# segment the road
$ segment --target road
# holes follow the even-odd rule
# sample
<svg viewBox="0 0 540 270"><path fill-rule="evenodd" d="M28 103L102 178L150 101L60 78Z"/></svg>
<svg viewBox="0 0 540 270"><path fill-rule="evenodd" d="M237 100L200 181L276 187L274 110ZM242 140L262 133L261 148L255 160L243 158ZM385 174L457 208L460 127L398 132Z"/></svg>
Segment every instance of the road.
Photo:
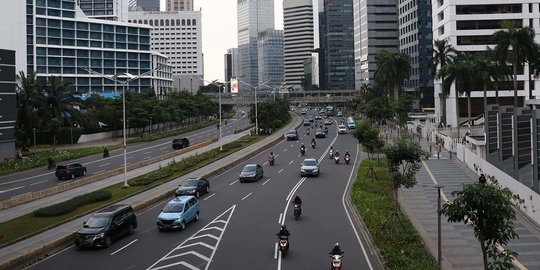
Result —
<svg viewBox="0 0 540 270"><path fill-rule="evenodd" d="M0 200L4 200L17 195L40 190L53 186L62 182L55 177L54 170L49 170L45 167L38 168L10 175L0 176ZM131 144L128 145L127 160L128 164L134 163L174 151L172 148L172 137L154 141ZM101 154L84 157L70 162L75 162L80 163L87 167L88 172L87 176L101 173L106 171L115 169L123 166L123 150L119 149L110 151L110 158L103 158ZM175 137L186 137L190 140L190 144L193 145L209 139L218 138L219 134L219 130L214 126L210 126L205 128L186 133ZM234 130L243 128L249 126L249 120L246 114L245 116L238 114L233 119L229 119L228 124L223 126L222 136L233 134ZM85 176L70 180L66 181L77 181Z"/></svg>
<svg viewBox="0 0 540 270"><path fill-rule="evenodd" d="M200 220L192 223L183 231L158 232L155 221L165 201L137 215L139 225L135 234L123 238L107 249L79 250L73 246L34 265L30 269L234 269L328 269L330 262L328 254L334 243L339 242L345 253L343 265L346 269L377 269L360 230L345 205L345 192L357 168L354 164L334 164L327 153L331 144L343 154L349 149L355 165L359 163L360 155L355 139L349 134L337 136L334 124L330 129L328 138L318 139L316 149L307 149L306 157L321 159L321 175L317 177L301 177L299 171L300 163L303 159L298 152L302 141L308 147L311 137L306 137L304 126L299 129L300 141L284 141L210 180L211 192L200 197L201 211ZM258 163L264 166L264 178L254 183L241 183L237 182L239 171L247 163ZM284 222L291 233L289 254L283 259L278 255L276 233ZM303 215L299 221L294 220L290 200L297 194L303 198ZM266 156L271 150L276 156L274 167L266 163Z"/></svg>

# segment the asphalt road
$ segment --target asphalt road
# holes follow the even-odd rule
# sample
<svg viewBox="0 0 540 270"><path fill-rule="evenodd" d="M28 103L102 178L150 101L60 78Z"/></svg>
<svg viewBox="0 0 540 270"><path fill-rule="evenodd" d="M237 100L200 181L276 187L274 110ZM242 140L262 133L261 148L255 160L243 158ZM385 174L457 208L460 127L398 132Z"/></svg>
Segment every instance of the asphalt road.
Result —
<svg viewBox="0 0 540 270"><path fill-rule="evenodd" d="M350 134L337 136L334 124L327 138L317 140L317 149L311 149L308 144L312 136L306 138L304 126L299 129L300 141L284 141L211 180L211 192L200 197L201 211L200 220L191 224L183 231L158 232L155 221L165 202L160 203L138 215L139 226L134 234L120 240L107 249L79 250L73 246L32 266L31 269L227 269L328 269L330 262L328 254L334 243L339 242L345 253L343 264L345 269L377 269L360 231L345 206L345 191L357 168L353 163L347 165L342 161L337 165L328 156L328 150L331 144L344 155L345 150L349 150L355 165L360 157L355 139ZM300 162L305 158L300 156L299 149L301 141L307 146L306 158L313 157L321 160L321 173L319 177L300 177ZM249 163L258 163L264 166L264 178L254 183L238 183L238 175L242 167ZM291 233L289 255L283 259L279 256L275 235L284 222ZM299 221L294 221L290 200L297 194L303 198L303 214ZM274 167L266 164L266 157L271 150L276 156Z"/></svg>
<svg viewBox="0 0 540 270"><path fill-rule="evenodd" d="M63 181L77 181L84 177L79 177L74 180L58 180L55 176L55 170L49 170L45 167L38 168L10 175L0 176L0 200L4 200L17 195L40 190L60 183ZM172 148L172 137L154 141L129 144L127 150L127 164L134 163L174 151ZM65 163L80 163L87 167L87 176L96 174L122 167L124 163L123 156L123 149L111 150L109 158L103 158L101 154L94 155L67 162ZM190 144L193 145L219 136L219 130L214 126L210 126L205 128L186 133L173 138L187 137L190 140ZM222 136L230 135L237 129L243 128L249 126L249 118L245 115L236 114L235 118L228 120L228 124L223 126Z"/></svg>

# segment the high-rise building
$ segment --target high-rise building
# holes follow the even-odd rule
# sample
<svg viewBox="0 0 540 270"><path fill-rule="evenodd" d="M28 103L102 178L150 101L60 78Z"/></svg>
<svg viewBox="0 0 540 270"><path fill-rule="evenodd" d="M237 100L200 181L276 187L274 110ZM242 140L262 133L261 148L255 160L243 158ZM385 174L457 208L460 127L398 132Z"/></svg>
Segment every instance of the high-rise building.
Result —
<svg viewBox="0 0 540 270"><path fill-rule="evenodd" d="M452 0L438 0L432 2L433 40L440 40L447 39L456 50L464 52L479 52L486 51L486 47L492 47L496 45L491 37L496 31L503 30L500 22L507 21L513 23L515 27L530 26L534 28L536 42L540 42L540 3L536 0L476 0L467 2ZM463 96L456 97L454 86L450 89L449 94L444 100L441 95L442 89L440 80L436 80L434 84L436 100L435 104L436 114L442 117L441 102L446 99L446 123L456 128L458 121L456 114L460 114L459 123L467 120L467 98ZM528 63L519 69L517 78L518 90L518 106L527 105L538 106L540 102L537 98L540 94L540 81L536 79L532 80L531 86L528 78L529 70ZM498 105L514 105L514 94L512 80L506 80L497 84L498 91L494 86L488 87L487 92L488 104L495 103L496 91L498 95ZM478 116L484 112L483 99L483 90L479 84L476 89L471 89L471 116ZM459 102L459 112L456 112L457 102Z"/></svg>
<svg viewBox="0 0 540 270"><path fill-rule="evenodd" d="M199 88L203 83L203 64L201 22L201 11L187 11L159 12L131 11L129 14L130 18L129 22L137 23L143 25L148 25L152 27L151 36L151 49L159 52L167 56L172 69L173 79L175 88L192 92L197 92Z"/></svg>
<svg viewBox="0 0 540 270"><path fill-rule="evenodd" d="M227 91L230 92L230 84L231 78L236 77L238 77L238 49L236 48L230 48L224 56L224 81L227 82Z"/></svg>
<svg viewBox="0 0 540 270"><path fill-rule="evenodd" d="M433 89L433 82L432 77L429 73L428 64L431 58L429 51L433 44L432 33L431 0L400 0L398 5L399 19L399 48L400 52L409 56L411 65L410 76L404 83L404 91L410 93L418 98L418 108L425 107L434 108Z"/></svg>
<svg viewBox="0 0 540 270"><path fill-rule="evenodd" d="M379 50L383 49L392 52L398 52L399 48L398 2L398 0L354 0L354 57L355 79L355 89L359 90L363 84L374 84L374 73L377 67L376 56Z"/></svg>
<svg viewBox="0 0 540 270"><path fill-rule="evenodd" d="M304 61L311 58L314 47L314 30L313 9L312 0L285 0L283 3L284 29L284 73L286 86L295 89L301 89L303 80L306 80L304 72Z"/></svg>
<svg viewBox="0 0 540 270"><path fill-rule="evenodd" d="M103 19L105 20L120 21L126 22L128 17L129 0L76 0L79 6L86 16L90 18Z"/></svg>
<svg viewBox="0 0 540 270"><path fill-rule="evenodd" d="M193 11L193 0L166 0L166 11Z"/></svg>
<svg viewBox="0 0 540 270"><path fill-rule="evenodd" d="M259 32L257 52L258 50L258 78L261 85L260 89L266 89L271 88L275 89L280 87L284 80L284 35L283 30L268 30L260 33Z"/></svg>
<svg viewBox="0 0 540 270"><path fill-rule="evenodd" d="M321 50L323 50L324 56L324 70L320 75L325 77L326 87L329 89L354 89L354 52L353 29L353 5L351 0L337 0L333 1L325 1L324 6L324 32L321 32L324 44L321 44Z"/></svg>
<svg viewBox="0 0 540 270"><path fill-rule="evenodd" d="M274 29L274 0L237 0L237 13L238 41L239 63L239 87L241 91L251 90L258 86L258 67L257 38L259 33L270 29Z"/></svg>
<svg viewBox="0 0 540 270"><path fill-rule="evenodd" d="M10 38L0 39L0 47L15 50L17 55L17 71L24 71L28 73L36 72L38 77L47 78L54 76L60 76L64 81L72 84L76 91L83 94L90 91L101 92L108 92L123 91L122 85L88 72L89 68L95 72L111 76L116 74L129 73L135 76L151 71L150 31L151 27L143 25L135 25L124 22L92 19L77 11L77 0L54 1L50 0L31 0L27 1L13 0L4 0L0 12L0 32L10 34ZM154 75L150 74L129 83L129 90L137 92L151 87L151 81ZM22 22L22 26L17 24ZM25 30L19 32L21 28Z"/></svg>
<svg viewBox="0 0 540 270"><path fill-rule="evenodd" d="M160 0L136 0L136 6L140 7L143 11L160 11Z"/></svg>

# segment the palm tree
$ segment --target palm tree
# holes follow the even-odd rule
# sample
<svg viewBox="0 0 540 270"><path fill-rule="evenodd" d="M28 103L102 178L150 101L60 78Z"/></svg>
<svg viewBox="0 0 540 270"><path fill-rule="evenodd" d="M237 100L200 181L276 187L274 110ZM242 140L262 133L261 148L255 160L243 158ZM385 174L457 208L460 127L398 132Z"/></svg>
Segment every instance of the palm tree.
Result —
<svg viewBox="0 0 540 270"><path fill-rule="evenodd" d="M33 128L39 128L39 117L44 106L44 100L41 92L44 86L43 81L37 78L35 73L25 75L25 73L21 71L17 76L17 91L16 95L17 101L17 110L18 126L24 133L24 142L26 143L30 138Z"/></svg>
<svg viewBox="0 0 540 270"><path fill-rule="evenodd" d="M493 83L495 87L496 100L496 104L500 104L499 99L499 86L502 82L511 80L512 79L511 75L512 71L511 67L506 64L506 62L500 60L500 57L497 52L489 47L487 47L486 53L488 58L493 60L493 66L491 72Z"/></svg>
<svg viewBox="0 0 540 270"><path fill-rule="evenodd" d="M384 87L387 96L389 93L391 89L394 97L398 97L401 89L403 85L404 80L409 78L410 74L410 58L408 55L401 53L393 53L386 50L380 50L376 57L377 63L377 69L374 74L375 79L378 84Z"/></svg>
<svg viewBox="0 0 540 270"><path fill-rule="evenodd" d="M438 73L440 69L444 68L448 63L452 62L456 55L456 51L447 39L442 40L435 40L433 48L430 48L429 51L432 56L431 60L429 63L429 69L432 76L437 79L441 78ZM443 90L450 88L442 86L442 92L440 97L440 101L442 116L442 122L446 127L446 97L448 96L449 92ZM445 84L444 79L441 83Z"/></svg>
<svg viewBox="0 0 540 270"><path fill-rule="evenodd" d="M534 41L535 33L533 28L527 26L520 28L516 28L512 22L504 21L501 26L506 29L497 31L493 36L493 40L497 44L494 50L500 58L499 58L502 64L506 64L508 62L512 62L513 72L514 104L514 107L518 108L518 95L517 90L518 86L517 81L517 75L518 67L523 64L529 59L535 48Z"/></svg>
<svg viewBox="0 0 540 270"><path fill-rule="evenodd" d="M53 76L45 89L45 93L44 93L47 106L49 107L50 111L49 119L53 119L55 118L62 119L66 122L72 122L72 118L79 122L80 118L79 110L76 109L77 106L81 107L79 100L74 97L75 92L73 91L70 83L62 81L61 77Z"/></svg>

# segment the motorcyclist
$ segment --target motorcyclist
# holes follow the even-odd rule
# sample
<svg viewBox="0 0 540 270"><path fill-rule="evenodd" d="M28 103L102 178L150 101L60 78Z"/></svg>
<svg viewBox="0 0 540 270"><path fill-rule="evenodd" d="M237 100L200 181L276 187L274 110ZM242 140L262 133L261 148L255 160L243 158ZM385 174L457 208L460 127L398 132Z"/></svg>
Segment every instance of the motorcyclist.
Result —
<svg viewBox="0 0 540 270"><path fill-rule="evenodd" d="M325 133L328 133L328 127L325 127L324 129Z"/></svg>
<svg viewBox="0 0 540 270"><path fill-rule="evenodd" d="M338 150L335 150L334 156L338 158L339 158L339 154Z"/></svg>
<svg viewBox="0 0 540 270"><path fill-rule="evenodd" d="M301 214L302 199L301 201L301 198L297 195L296 195L293 201L294 206L295 205L298 205L298 207L300 211Z"/></svg>
<svg viewBox="0 0 540 270"><path fill-rule="evenodd" d="M349 157L350 159L350 154L348 150L346 150L345 155L345 157Z"/></svg>
<svg viewBox="0 0 540 270"><path fill-rule="evenodd" d="M280 230L277 235L279 237L288 237L290 236L290 232L287 229L285 225L282 225Z"/></svg>
<svg viewBox="0 0 540 270"><path fill-rule="evenodd" d="M48 169L51 169L55 167L55 163L54 159L51 158L53 157L49 157L48 160Z"/></svg>
<svg viewBox="0 0 540 270"><path fill-rule="evenodd" d="M338 255L342 256L344 253L341 249L339 243L336 243L333 248L329 254L332 255Z"/></svg>
<svg viewBox="0 0 540 270"><path fill-rule="evenodd" d="M310 128L308 127L306 131L306 134L309 135L310 133Z"/></svg>
<svg viewBox="0 0 540 270"><path fill-rule="evenodd" d="M314 138L312 138L311 141L312 144L316 145L316 139Z"/></svg>
<svg viewBox="0 0 540 270"><path fill-rule="evenodd" d="M271 166L274 161L274 156L273 152L270 152L269 156L268 154L268 160L270 164L271 162Z"/></svg>
<svg viewBox="0 0 540 270"><path fill-rule="evenodd" d="M107 148L104 148L103 153L103 157L105 158L109 157L109 152Z"/></svg>
<svg viewBox="0 0 540 270"><path fill-rule="evenodd" d="M305 146L302 142L300 149L305 151Z"/></svg>

